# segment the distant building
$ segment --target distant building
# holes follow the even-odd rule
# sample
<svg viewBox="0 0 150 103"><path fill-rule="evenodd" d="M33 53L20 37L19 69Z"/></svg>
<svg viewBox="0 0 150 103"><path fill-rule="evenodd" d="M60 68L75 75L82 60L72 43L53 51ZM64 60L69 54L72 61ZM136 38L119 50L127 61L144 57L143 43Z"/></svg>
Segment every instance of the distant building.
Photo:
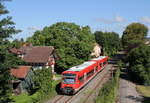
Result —
<svg viewBox="0 0 150 103"><path fill-rule="evenodd" d="M146 40L145 44L149 46L150 46L150 40Z"/></svg>
<svg viewBox="0 0 150 103"><path fill-rule="evenodd" d="M92 51L91 56L99 57L102 53L102 48L99 44L95 43L94 45L93 52Z"/></svg>

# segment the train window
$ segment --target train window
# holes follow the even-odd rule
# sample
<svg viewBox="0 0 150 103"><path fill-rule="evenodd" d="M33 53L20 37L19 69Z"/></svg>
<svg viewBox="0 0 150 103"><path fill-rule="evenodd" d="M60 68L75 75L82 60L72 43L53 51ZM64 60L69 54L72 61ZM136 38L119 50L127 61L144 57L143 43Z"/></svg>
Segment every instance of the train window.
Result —
<svg viewBox="0 0 150 103"><path fill-rule="evenodd" d="M88 78L94 74L94 69L92 70L91 71L87 73L87 78Z"/></svg>
<svg viewBox="0 0 150 103"><path fill-rule="evenodd" d="M75 78L64 78L63 82L66 84L74 84L75 82Z"/></svg>
<svg viewBox="0 0 150 103"><path fill-rule="evenodd" d="M74 84L75 82L76 74L63 74L63 82L66 84Z"/></svg>
<svg viewBox="0 0 150 103"><path fill-rule="evenodd" d="M103 63L99 63L100 67L104 66L103 65Z"/></svg>
<svg viewBox="0 0 150 103"><path fill-rule="evenodd" d="M84 81L84 76L80 76L82 77L79 77L79 81L82 82Z"/></svg>
<svg viewBox="0 0 150 103"><path fill-rule="evenodd" d="M96 68L96 72L98 70L98 66L96 66L95 70Z"/></svg>
<svg viewBox="0 0 150 103"><path fill-rule="evenodd" d="M76 76L76 74L71 74L67 73L69 74L63 74L63 77L70 77L75 78Z"/></svg>
<svg viewBox="0 0 150 103"><path fill-rule="evenodd" d="M103 65L107 64L106 60L103 64L105 64Z"/></svg>

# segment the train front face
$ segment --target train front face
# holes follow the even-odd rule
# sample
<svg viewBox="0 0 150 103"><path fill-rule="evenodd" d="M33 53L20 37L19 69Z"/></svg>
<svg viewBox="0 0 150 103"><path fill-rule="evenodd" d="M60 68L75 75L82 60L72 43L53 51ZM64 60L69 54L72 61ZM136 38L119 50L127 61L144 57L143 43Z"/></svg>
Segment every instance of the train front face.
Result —
<svg viewBox="0 0 150 103"><path fill-rule="evenodd" d="M61 89L62 93L67 94L74 94L75 92L75 88L77 87L76 78L76 74L72 73L70 73L66 72L68 73L63 73L62 76L63 76L61 84Z"/></svg>

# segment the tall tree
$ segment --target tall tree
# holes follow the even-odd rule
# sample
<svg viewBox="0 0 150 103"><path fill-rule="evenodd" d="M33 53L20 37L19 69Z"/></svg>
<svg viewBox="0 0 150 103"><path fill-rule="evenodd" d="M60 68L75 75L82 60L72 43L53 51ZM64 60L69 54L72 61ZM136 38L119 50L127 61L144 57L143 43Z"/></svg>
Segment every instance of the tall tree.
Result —
<svg viewBox="0 0 150 103"><path fill-rule="evenodd" d="M138 47L133 49L129 52L127 57L129 64L129 68L132 72L134 74L133 78L135 78L135 80L139 80L137 81L147 85L150 85L150 47L146 45L141 45Z"/></svg>
<svg viewBox="0 0 150 103"><path fill-rule="evenodd" d="M1 19L0 20L0 103L6 103L10 102L10 97L9 97L11 93L10 78L10 74L9 72L11 67L15 66L15 61L19 59L16 59L13 55L8 52L9 44L10 44L8 40L7 39L11 37L14 34L19 32L19 30L15 30L14 24L15 23L11 21L11 17L5 17ZM8 13L9 12L5 9L4 4L3 6L5 0L0 0L0 16L1 16Z"/></svg>
<svg viewBox="0 0 150 103"><path fill-rule="evenodd" d="M137 23L131 23L133 24L129 24L126 28L123 33L122 39L122 43L124 48L129 50L129 52L132 48L136 47L144 42L145 38L146 37L148 32L148 28L143 24Z"/></svg>
<svg viewBox="0 0 150 103"><path fill-rule="evenodd" d="M94 37L91 32L89 27L88 26L82 27L73 23L61 22L54 24L53 25L49 27L45 27L42 31L38 31L31 37L27 39L28 42L32 42L34 46L35 45L39 45L54 46L54 47L57 51L60 56L61 59L57 62L57 66L64 69L67 69L72 66L79 64L84 61L87 60L90 56L91 50L92 52L94 41L95 43Z"/></svg>
<svg viewBox="0 0 150 103"><path fill-rule="evenodd" d="M105 32L97 31L94 33L96 42L100 45L101 45L105 55L112 56L113 55L119 50L120 46L120 39L118 34L114 32Z"/></svg>

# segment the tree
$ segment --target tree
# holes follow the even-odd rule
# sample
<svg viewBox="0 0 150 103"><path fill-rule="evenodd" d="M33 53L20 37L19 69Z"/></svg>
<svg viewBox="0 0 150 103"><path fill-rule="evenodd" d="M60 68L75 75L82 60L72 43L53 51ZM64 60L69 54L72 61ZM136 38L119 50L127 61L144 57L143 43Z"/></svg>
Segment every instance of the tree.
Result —
<svg viewBox="0 0 150 103"><path fill-rule="evenodd" d="M27 39L27 41L33 43L33 45L39 45L54 46L54 47L59 55L61 59L57 62L57 67L64 69L67 69L72 66L77 65L86 60L90 57L90 54L93 49L93 45L95 41L93 36L91 32L89 27L88 26L82 27L73 23L62 22L58 22L58 23L51 25L53 26L46 27L41 31L36 31L33 36Z"/></svg>
<svg viewBox="0 0 150 103"><path fill-rule="evenodd" d="M25 44L24 40L23 39L17 40L19 39L16 39L12 41L11 46L14 48L18 48L16 49L20 48L23 44Z"/></svg>
<svg viewBox="0 0 150 103"><path fill-rule="evenodd" d="M150 85L150 75L149 77L150 73L150 47L146 45L142 45L138 47L131 50L129 53L127 59L128 57L129 66L129 70L134 74L134 78L137 78L135 79L140 81L137 81L147 85Z"/></svg>
<svg viewBox="0 0 150 103"><path fill-rule="evenodd" d="M6 17L2 19L0 19L0 103L6 103L10 102L11 87L10 82L10 77L11 79L10 72L9 73L10 69L10 68L16 66L15 64L17 63L18 59L14 56L8 52L8 50L10 43L7 39L11 37L14 34L19 32L19 30L16 30L14 26L14 22L11 21L11 17ZM4 0L0 0L0 16L8 13L8 12L5 8L3 4Z"/></svg>
<svg viewBox="0 0 150 103"><path fill-rule="evenodd" d="M129 25L128 25L124 31L123 33L122 40L122 44L124 48L130 51L131 49L136 47L143 43L144 43L145 37L146 37L148 32L148 28L143 24L137 23L133 23Z"/></svg>
<svg viewBox="0 0 150 103"><path fill-rule="evenodd" d="M101 45L105 55L111 56L115 54L120 48L120 39L118 34L114 32L105 32L97 31L94 33L96 42L100 45Z"/></svg>

